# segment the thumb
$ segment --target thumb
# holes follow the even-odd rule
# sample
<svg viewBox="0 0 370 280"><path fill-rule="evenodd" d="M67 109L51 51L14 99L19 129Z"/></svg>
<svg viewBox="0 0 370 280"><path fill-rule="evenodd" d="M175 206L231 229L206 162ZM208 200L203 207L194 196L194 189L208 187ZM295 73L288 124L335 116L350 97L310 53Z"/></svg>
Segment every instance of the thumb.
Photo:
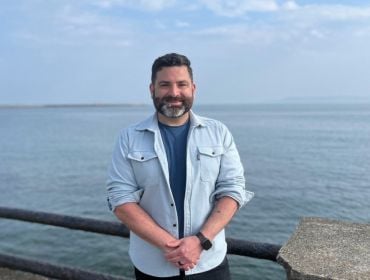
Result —
<svg viewBox="0 0 370 280"><path fill-rule="evenodd" d="M166 245L168 247L173 248L178 247L181 243L181 241L179 240L171 240L173 241L169 241Z"/></svg>

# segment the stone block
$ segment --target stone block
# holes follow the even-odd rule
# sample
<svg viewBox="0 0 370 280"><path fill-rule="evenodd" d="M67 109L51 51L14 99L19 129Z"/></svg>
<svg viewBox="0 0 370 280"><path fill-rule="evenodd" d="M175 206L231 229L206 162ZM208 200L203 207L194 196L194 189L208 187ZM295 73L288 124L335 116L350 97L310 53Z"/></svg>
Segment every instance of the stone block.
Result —
<svg viewBox="0 0 370 280"><path fill-rule="evenodd" d="M320 280L324 279L337 280L370 280L370 224L362 224L331 220L320 218L303 218L300 222L295 232L285 245L280 249L277 260L286 269L288 280Z"/></svg>

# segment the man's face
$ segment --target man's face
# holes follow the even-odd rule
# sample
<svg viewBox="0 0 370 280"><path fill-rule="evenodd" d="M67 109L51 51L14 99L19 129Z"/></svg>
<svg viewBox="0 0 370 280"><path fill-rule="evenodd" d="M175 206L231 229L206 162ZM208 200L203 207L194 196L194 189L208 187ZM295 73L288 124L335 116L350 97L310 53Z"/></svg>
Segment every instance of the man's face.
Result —
<svg viewBox="0 0 370 280"><path fill-rule="evenodd" d="M169 67L165 67L157 72L154 84L149 85L154 105L157 111L168 118L179 118L183 116L191 109L193 102L195 90L195 85L192 81L186 66L173 66Z"/></svg>

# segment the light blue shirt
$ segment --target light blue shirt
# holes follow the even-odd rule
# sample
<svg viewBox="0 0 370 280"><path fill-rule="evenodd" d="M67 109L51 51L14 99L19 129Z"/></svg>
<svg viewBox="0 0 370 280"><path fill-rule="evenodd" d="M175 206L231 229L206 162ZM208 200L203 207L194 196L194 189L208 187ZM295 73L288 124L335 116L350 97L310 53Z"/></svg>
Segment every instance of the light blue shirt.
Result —
<svg viewBox="0 0 370 280"><path fill-rule="evenodd" d="M122 130L114 149L107 182L108 202L112 212L117 206L131 202L136 202L164 229L178 239L178 221L176 209L169 182L168 163L158 124L157 115L154 115L139 123ZM199 232L212 210L217 199L226 196L230 197L237 201L240 208L253 197L253 193L245 190L244 172L239 155L231 134L225 125L216 120L200 117L190 111L190 126L188 136L186 166L186 187L184 203L184 236L191 236ZM180 270L165 259L162 251L131 232L129 254L134 265L141 271L147 274L158 277L166 277L178 275ZM214 238L212 249L202 252L199 261L195 268L186 272L186 274L193 274L207 271L219 265L224 259L227 250L224 229Z"/></svg>

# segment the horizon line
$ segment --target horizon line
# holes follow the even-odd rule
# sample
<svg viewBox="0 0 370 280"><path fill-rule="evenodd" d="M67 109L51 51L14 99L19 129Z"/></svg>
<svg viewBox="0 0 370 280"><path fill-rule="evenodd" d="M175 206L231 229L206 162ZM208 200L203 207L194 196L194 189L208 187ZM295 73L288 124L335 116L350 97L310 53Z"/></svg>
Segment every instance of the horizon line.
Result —
<svg viewBox="0 0 370 280"><path fill-rule="evenodd" d="M45 104L0 104L0 108L47 108L80 107L142 107L151 106L151 103L49 103ZM370 100L355 100L351 101L345 100L340 100L336 101L332 100L324 100L320 101L316 100L291 100L283 99L285 100L265 101L254 101L239 103L198 103L194 106L201 105L215 106L226 105L246 105L261 104L259 105L268 104L308 104L346 104L370 104Z"/></svg>

